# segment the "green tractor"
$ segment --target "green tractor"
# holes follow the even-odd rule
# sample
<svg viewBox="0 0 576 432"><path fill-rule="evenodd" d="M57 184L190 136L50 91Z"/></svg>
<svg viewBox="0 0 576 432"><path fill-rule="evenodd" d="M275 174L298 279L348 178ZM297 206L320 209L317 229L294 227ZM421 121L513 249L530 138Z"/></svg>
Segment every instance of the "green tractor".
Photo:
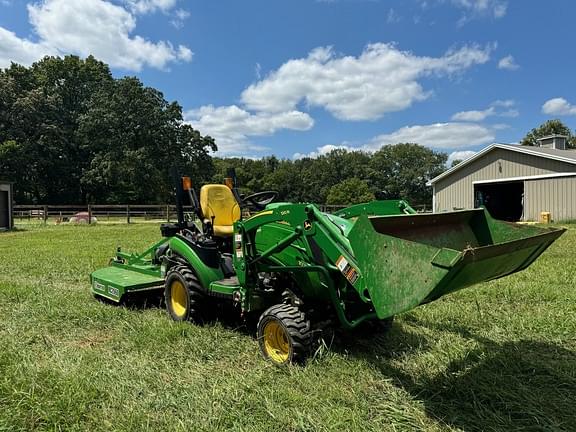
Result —
<svg viewBox="0 0 576 432"><path fill-rule="evenodd" d="M162 239L142 253L125 253L119 249L108 267L97 270L90 275L93 295L120 303L128 296L163 290L167 312L173 320L201 323L233 314L243 318L257 317L257 339L263 356L277 365L303 361L313 352L323 334L338 328L350 330L366 323L388 326L394 316L476 283L502 277L527 268L565 229L528 226L494 220L484 208L436 214L418 214L403 200L374 201L349 207L330 215L312 204L274 203L277 192L263 192L242 198L235 187L233 176L223 184L207 184L200 189L199 199L187 176L178 181L176 186L178 223L161 225ZM192 220L184 216L184 199L190 202L196 217Z"/></svg>

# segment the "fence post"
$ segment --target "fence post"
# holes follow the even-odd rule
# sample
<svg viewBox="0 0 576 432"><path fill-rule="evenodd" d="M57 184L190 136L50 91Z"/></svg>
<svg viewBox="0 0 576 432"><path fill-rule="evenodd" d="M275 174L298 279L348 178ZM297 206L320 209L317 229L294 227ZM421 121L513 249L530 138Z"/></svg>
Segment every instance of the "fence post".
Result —
<svg viewBox="0 0 576 432"><path fill-rule="evenodd" d="M170 221L170 207L168 204L166 207L166 219L169 224Z"/></svg>
<svg viewBox="0 0 576 432"><path fill-rule="evenodd" d="M91 224L92 220L92 209L90 204L88 204L88 224Z"/></svg>
<svg viewBox="0 0 576 432"><path fill-rule="evenodd" d="M43 218L45 226L47 224L48 214L48 206L44 205L46 206L43 206Z"/></svg>
<svg viewBox="0 0 576 432"><path fill-rule="evenodd" d="M127 224L128 224L132 223L130 221L130 206L128 205L127 204L126 208Z"/></svg>

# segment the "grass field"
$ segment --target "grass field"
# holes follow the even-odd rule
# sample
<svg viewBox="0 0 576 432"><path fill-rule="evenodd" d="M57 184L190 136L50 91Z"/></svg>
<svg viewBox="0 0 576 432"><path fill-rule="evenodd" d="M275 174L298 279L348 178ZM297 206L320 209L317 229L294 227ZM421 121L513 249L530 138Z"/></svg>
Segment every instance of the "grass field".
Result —
<svg viewBox="0 0 576 432"><path fill-rule="evenodd" d="M275 368L260 358L256 341L249 332L215 324L203 327L169 321L163 309L114 307L95 301L89 293L88 273L104 264L120 243L127 249L143 249L158 237L158 226L150 224L133 225L29 227L19 231L0 234L0 431L36 430L201 431L221 430L278 431L349 430L353 431L452 430L475 431L576 431L576 225L557 241L535 264L522 273L460 292L399 317L389 334L369 339L342 337L303 367Z"/></svg>

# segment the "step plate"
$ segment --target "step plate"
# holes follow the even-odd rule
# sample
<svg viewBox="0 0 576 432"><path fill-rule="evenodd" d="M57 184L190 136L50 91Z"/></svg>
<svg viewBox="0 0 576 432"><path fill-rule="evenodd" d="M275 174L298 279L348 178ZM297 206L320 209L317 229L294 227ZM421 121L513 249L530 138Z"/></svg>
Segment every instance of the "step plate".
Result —
<svg viewBox="0 0 576 432"><path fill-rule="evenodd" d="M232 296L235 292L241 288L237 276L226 278L221 280L215 281L210 284L210 291L214 296L214 294L219 295Z"/></svg>

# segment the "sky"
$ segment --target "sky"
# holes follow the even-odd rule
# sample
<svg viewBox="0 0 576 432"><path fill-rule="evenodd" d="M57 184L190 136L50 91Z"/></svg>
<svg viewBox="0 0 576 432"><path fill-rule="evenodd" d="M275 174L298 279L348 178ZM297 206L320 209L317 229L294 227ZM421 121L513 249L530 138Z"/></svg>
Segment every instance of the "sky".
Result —
<svg viewBox="0 0 576 432"><path fill-rule="evenodd" d="M314 157L336 148L373 151L388 143L415 142L450 155L450 160L465 158L494 142L514 143L549 118L559 118L573 130L576 124L576 99L573 18L576 14L576 2L569 0L249 0L36 0L0 0L0 69L14 63L29 65L47 55L92 55L110 65L115 77L134 75L183 106L185 120L202 133L215 138L220 156L260 157L273 154L283 158Z"/></svg>

